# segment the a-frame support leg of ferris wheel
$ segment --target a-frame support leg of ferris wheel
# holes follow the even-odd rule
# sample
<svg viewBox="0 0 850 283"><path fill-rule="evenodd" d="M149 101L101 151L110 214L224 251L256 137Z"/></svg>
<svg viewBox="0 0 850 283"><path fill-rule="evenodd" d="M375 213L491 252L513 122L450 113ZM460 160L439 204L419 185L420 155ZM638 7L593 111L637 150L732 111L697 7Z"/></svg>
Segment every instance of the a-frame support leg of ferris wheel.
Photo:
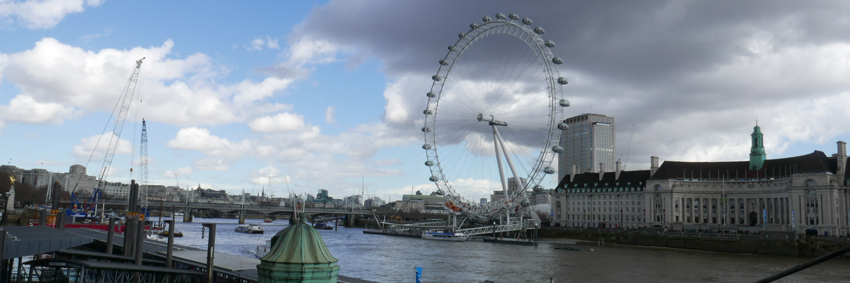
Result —
<svg viewBox="0 0 850 283"><path fill-rule="evenodd" d="M494 229L499 232L512 231L509 229L521 229L522 216L512 219L511 215L513 206L511 197L509 193L509 187L501 157L504 156L513 177L515 183L518 190L522 190L524 185L515 168L511 158L506 149L502 138L497 127L507 127L508 123L504 121L497 121L492 115L488 118L484 117L482 113L477 116L478 121L487 121L493 131L495 153L497 161L504 199L506 203L505 216L505 222L500 225L506 227L498 228L490 228L490 233ZM514 220L518 223L512 223L512 220Z"/></svg>

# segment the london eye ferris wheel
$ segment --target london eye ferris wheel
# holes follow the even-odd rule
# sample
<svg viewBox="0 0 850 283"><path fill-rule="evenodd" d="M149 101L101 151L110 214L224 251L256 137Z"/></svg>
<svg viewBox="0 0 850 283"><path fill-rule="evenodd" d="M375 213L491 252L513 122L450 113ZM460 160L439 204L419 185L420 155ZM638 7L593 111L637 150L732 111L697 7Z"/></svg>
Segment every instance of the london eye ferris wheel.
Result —
<svg viewBox="0 0 850 283"><path fill-rule="evenodd" d="M542 27L532 27L533 21L515 14L505 15L499 12L494 18L484 17L482 23L472 23L468 32L458 34L459 39L448 47L448 53L439 63L428 97L427 105L423 112L425 116L423 145L431 175L429 179L447 199L446 208L453 212L479 218L491 218L506 212L511 213L529 205L527 192L544 189L541 184L548 175L556 172L553 162L556 154L565 150L558 145L561 130L566 129L560 108L569 106L569 102L562 97L562 87L568 81L559 75L558 66L563 63L562 59L553 55L550 49L555 46L554 42L540 37L546 33Z"/></svg>

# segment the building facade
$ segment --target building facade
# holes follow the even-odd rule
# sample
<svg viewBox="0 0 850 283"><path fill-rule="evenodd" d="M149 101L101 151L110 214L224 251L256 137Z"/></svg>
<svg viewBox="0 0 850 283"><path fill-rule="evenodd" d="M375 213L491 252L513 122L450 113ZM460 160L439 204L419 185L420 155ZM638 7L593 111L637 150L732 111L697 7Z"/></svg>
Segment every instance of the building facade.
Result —
<svg viewBox="0 0 850 283"><path fill-rule="evenodd" d="M578 168L578 172L597 172L601 171L610 172L614 171L615 143L616 139L615 130L615 118L600 114L587 113L565 119L564 121L569 127L561 132L559 144L563 149L558 158L558 169L559 179L563 179L566 175L570 174L570 168L574 165Z"/></svg>
<svg viewBox="0 0 850 283"><path fill-rule="evenodd" d="M95 188L99 188L98 187L97 177L87 175L86 167L82 165L77 164L70 166L68 173L62 174L62 183L64 191L86 191L93 192Z"/></svg>
<svg viewBox="0 0 850 283"><path fill-rule="evenodd" d="M738 232L781 231L794 231L800 234L810 231L821 235L850 236L850 173L846 168L848 160L845 141L838 141L836 154L829 156L820 151L800 156L778 159L766 159L760 129L756 125L750 161L705 162L666 161L659 166L657 157L652 157L650 171L624 171L572 174L562 179L552 196L553 225L571 227L617 228L660 227L672 230L702 230Z"/></svg>

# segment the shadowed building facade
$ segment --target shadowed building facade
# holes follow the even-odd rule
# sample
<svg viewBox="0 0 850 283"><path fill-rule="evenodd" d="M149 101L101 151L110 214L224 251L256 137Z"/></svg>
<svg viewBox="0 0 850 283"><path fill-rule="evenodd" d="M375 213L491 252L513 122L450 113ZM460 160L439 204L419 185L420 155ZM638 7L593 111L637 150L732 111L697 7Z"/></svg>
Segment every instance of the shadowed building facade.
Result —
<svg viewBox="0 0 850 283"><path fill-rule="evenodd" d="M766 159L760 127L755 126L753 135L749 161L708 162L666 161L659 167L657 157L651 157L651 168L646 175L631 175L643 171L624 171L619 177L632 176L627 179L611 178L617 173L583 173L565 177L552 195L554 224L571 227L662 227L674 230L793 231L801 234L810 229L816 229L820 235L848 235L850 211L850 175L846 168L848 160L845 141L838 141L836 154L829 156L819 150L800 156L778 159Z"/></svg>
<svg viewBox="0 0 850 283"><path fill-rule="evenodd" d="M569 174L572 166L576 166L578 172L594 172L605 171L610 172L614 170L615 143L615 118L600 114L586 113L563 120L569 127L561 132L559 145L565 150L558 155L558 173L560 179Z"/></svg>

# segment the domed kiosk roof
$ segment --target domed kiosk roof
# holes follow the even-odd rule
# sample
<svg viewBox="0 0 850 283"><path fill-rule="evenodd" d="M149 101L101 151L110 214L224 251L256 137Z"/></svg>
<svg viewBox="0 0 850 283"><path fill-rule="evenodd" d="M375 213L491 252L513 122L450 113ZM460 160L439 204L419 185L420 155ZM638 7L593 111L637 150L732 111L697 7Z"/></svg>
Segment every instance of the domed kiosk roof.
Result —
<svg viewBox="0 0 850 283"><path fill-rule="evenodd" d="M321 236L316 229L302 222L299 222L277 233L271 240L271 251L260 260L279 263L306 264L323 264L334 263L338 261L328 250Z"/></svg>
<svg viewBox="0 0 850 283"><path fill-rule="evenodd" d="M330 283L337 282L338 273L340 268L337 264L338 259L331 255L317 230L309 225L299 221L278 233L271 239L271 251L261 259L261 263L257 266L259 283L293 282Z"/></svg>

